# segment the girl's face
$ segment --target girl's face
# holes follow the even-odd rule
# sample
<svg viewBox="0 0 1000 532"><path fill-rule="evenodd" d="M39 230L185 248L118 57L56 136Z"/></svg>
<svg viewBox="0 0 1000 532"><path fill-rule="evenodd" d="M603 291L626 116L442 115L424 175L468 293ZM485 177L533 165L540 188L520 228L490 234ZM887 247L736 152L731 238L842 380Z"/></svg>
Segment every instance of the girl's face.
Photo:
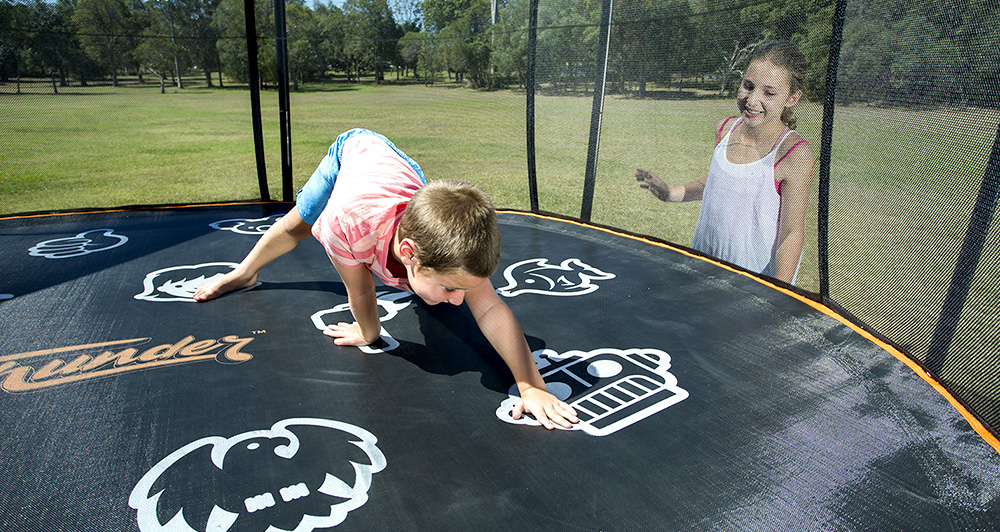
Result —
<svg viewBox="0 0 1000 532"><path fill-rule="evenodd" d="M751 125L762 125L780 121L781 114L787 108L796 104L803 92L791 93L789 82L789 74L785 69L781 68L766 60L752 61L745 73L737 95L737 101L738 107L745 121Z"/></svg>

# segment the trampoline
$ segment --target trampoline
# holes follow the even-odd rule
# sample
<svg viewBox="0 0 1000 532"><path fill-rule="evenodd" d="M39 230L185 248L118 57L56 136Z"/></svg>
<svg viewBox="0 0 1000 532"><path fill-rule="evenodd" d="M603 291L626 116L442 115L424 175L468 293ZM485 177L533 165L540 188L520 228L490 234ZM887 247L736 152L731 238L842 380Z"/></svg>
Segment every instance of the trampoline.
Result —
<svg viewBox="0 0 1000 532"><path fill-rule="evenodd" d="M551 390L576 406L583 420L575 429L550 431L509 416L512 378L464 307L430 306L402 291L379 289L383 339L366 349L334 346L317 328L349 317L345 290L319 244L310 238L263 270L257 288L198 305L189 299L195 287L239 262L267 226L292 206L284 202L150 208L1 219L0 347L0 530L156 530L595 530L996 530L1000 524L1000 445L950 396L900 353L820 304L789 290L674 246L587 224L529 213L500 212L504 257L492 281L517 315Z"/></svg>

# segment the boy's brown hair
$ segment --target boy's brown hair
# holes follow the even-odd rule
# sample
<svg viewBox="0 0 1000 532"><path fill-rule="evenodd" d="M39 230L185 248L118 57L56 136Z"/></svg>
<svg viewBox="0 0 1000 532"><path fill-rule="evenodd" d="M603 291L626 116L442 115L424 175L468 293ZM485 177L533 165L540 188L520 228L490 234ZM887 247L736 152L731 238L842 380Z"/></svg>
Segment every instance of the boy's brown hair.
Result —
<svg viewBox="0 0 1000 532"><path fill-rule="evenodd" d="M462 272L481 278L489 278L497 268L500 260L501 237L494 207L487 194L477 186L460 181L438 180L429 183L418 190L407 204L398 229L400 238L410 238L416 247L416 256L422 268L427 268L438 274L447 275Z"/></svg>

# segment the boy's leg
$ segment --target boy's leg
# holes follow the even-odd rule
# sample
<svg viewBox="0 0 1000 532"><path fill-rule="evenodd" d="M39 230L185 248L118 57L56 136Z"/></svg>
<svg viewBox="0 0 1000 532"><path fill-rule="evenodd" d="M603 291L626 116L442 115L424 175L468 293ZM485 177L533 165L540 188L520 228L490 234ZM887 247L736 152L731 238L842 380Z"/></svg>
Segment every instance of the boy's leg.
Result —
<svg viewBox="0 0 1000 532"><path fill-rule="evenodd" d="M311 225L302 220L297 209L293 209L270 227L258 241L250 252L234 270L221 278L198 289L193 297L195 301L208 301L230 292L251 286L256 283L258 272L267 264L296 247L298 243L311 235Z"/></svg>
<svg viewBox="0 0 1000 532"><path fill-rule="evenodd" d="M326 206L333 192L342 161L344 146L347 141L353 137L361 135L370 135L379 139L396 152L420 177L425 184L426 179L421 168L415 161L400 150L388 139L382 135L370 130L359 128L355 128L339 135L306 183L298 192L296 196L296 206L302 219L310 224L314 224Z"/></svg>
<svg viewBox="0 0 1000 532"><path fill-rule="evenodd" d="M356 128L340 134L329 148L326 154L305 184L296 194L296 206L302 219L310 224L314 224L327 204L333 191L339 171L345 142L352 137L359 134L376 134L366 129Z"/></svg>

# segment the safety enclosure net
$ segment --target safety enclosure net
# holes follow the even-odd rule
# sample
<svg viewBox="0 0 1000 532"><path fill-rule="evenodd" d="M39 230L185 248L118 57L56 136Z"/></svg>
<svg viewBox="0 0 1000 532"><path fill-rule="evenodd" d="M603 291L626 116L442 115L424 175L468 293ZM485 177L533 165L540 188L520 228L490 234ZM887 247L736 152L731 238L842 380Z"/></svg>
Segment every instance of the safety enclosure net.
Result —
<svg viewBox="0 0 1000 532"><path fill-rule="evenodd" d="M592 0L431 1L349 0L342 4L252 1L119 2L115 0L36 2L1 0L0 13L0 208L4 214L128 205L258 199L291 201L337 133L352 127L370 127L388 136L423 164L431 179L459 178L483 185L500 207L553 213L689 246L701 202L664 203L637 185L636 169L647 169L675 186L707 175L720 119L740 114L736 97L750 56L768 42L791 41L808 63L795 129L813 151L814 167L805 206L802 259L795 287L834 308L911 356L994 436L1000 426L1000 280L1000 235L994 217L1000 186L1000 3L995 0L811 0Z"/></svg>

